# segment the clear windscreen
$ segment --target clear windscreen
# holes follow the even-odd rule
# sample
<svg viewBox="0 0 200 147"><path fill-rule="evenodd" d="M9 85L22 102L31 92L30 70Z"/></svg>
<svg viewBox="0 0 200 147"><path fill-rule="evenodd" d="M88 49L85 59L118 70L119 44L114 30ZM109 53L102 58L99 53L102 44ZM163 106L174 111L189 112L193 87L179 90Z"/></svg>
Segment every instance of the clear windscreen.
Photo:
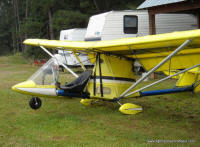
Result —
<svg viewBox="0 0 200 147"><path fill-rule="evenodd" d="M35 84L40 85L55 85L56 81L57 83L59 72L59 66L56 60L52 58L48 61L48 62L44 64L41 68L30 77L29 80L32 80Z"/></svg>

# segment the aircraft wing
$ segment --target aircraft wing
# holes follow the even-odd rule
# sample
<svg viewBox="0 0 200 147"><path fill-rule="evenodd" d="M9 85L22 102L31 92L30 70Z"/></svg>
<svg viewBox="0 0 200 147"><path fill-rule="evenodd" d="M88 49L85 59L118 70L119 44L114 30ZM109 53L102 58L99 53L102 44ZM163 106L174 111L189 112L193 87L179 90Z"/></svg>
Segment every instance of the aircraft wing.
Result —
<svg viewBox="0 0 200 147"><path fill-rule="evenodd" d="M151 35L140 37L126 38L114 40L100 41L90 41L92 42L84 41L63 41L55 40L33 39L28 39L23 42L27 45L38 46L43 46L49 48L61 48L64 50L75 50L78 52L84 51L91 52L110 53L108 54L122 55L131 58L138 59L140 63L144 66L144 68L148 70L152 68L175 49L189 39L193 41L176 56L171 59L170 63L168 62L158 69L157 71L161 71L169 69L169 65L172 70L186 68L199 62L200 54L200 29L197 30L183 31L163 34Z"/></svg>

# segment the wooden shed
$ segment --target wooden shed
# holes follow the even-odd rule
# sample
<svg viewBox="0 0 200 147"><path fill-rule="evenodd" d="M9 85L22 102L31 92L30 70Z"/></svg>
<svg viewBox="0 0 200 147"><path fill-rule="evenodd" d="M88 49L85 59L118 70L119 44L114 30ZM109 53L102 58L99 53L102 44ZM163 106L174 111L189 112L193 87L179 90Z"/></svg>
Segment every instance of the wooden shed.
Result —
<svg viewBox="0 0 200 147"><path fill-rule="evenodd" d="M150 34L156 34L155 23L155 16L156 14L165 13L189 13L195 15L197 19L197 27L200 28L200 0L147 0L143 2L137 9L147 9L149 13L149 28Z"/></svg>

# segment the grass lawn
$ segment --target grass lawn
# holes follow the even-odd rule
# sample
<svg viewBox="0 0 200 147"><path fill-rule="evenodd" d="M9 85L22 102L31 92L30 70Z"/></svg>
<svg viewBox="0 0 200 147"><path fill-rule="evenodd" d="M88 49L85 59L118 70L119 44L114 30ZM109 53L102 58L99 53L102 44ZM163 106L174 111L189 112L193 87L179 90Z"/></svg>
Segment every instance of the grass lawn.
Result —
<svg viewBox="0 0 200 147"><path fill-rule="evenodd" d="M187 146L200 147L200 96L189 93L183 93L167 95L155 96L127 100L123 102L131 102L142 106L144 110L143 112L136 115L124 115L119 112L117 104L106 102L101 103L96 106L88 107L84 106L79 103L80 99L48 99L42 98L43 104L39 110L35 111L30 108L28 104L30 97L13 92L10 88L15 84L24 81L33 74L33 72L37 70L37 67L33 67L29 64L20 56L9 56L5 57L0 57L0 146L53 146L75 146L108 147L127 147L131 146L135 147L158 146ZM169 80L157 86L156 89L168 88L174 84L175 80ZM161 141L172 141L167 143L158 143L159 139Z"/></svg>

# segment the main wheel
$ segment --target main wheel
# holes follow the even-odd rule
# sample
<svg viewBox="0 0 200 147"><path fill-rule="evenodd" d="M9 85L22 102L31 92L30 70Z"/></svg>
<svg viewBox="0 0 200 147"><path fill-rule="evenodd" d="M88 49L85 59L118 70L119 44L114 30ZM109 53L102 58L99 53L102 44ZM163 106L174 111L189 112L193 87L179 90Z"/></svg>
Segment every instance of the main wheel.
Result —
<svg viewBox="0 0 200 147"><path fill-rule="evenodd" d="M34 97L30 99L29 104L31 108L35 110L40 108L42 104L42 103L41 99L37 97Z"/></svg>

